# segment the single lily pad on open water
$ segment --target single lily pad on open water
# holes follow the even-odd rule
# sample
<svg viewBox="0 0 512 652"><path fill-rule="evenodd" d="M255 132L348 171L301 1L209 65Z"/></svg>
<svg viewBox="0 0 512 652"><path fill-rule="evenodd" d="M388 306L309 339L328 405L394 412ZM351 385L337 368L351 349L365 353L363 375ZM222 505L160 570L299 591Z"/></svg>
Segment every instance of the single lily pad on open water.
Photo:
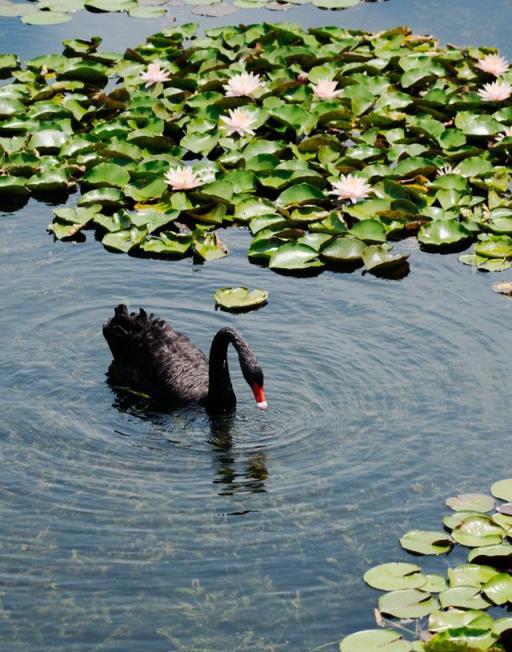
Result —
<svg viewBox="0 0 512 652"><path fill-rule="evenodd" d="M226 311L246 311L258 308L266 304L268 300L268 291L260 289L256 289L251 291L246 287L225 287L216 290L214 297L216 304Z"/></svg>

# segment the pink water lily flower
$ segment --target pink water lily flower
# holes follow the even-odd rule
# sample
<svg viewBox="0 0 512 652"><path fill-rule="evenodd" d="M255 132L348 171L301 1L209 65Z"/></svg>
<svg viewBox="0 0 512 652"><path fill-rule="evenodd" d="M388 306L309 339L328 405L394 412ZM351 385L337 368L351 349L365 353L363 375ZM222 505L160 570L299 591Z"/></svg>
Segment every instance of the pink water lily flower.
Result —
<svg viewBox="0 0 512 652"><path fill-rule="evenodd" d="M489 54L482 58L476 63L476 67L485 72L498 77L503 74L507 71L509 67L509 63L505 58L495 54Z"/></svg>
<svg viewBox="0 0 512 652"><path fill-rule="evenodd" d="M255 133L253 128L256 122L256 118L252 114L242 107L240 107L235 109L229 110L229 117L221 116L220 118L224 123L223 128L227 130L227 135L231 136L237 132L240 136L249 135L254 135Z"/></svg>
<svg viewBox="0 0 512 652"><path fill-rule="evenodd" d="M172 190L178 191L191 189L203 185L203 183L195 172L188 166L182 166L170 170L166 173L165 178L166 183L171 186Z"/></svg>
<svg viewBox="0 0 512 652"><path fill-rule="evenodd" d="M494 82L485 84L482 89L479 90L478 93L482 100L487 101L499 102L508 99L512 94L512 85L507 81L502 81L498 80Z"/></svg>
<svg viewBox="0 0 512 652"><path fill-rule="evenodd" d="M337 90L337 82L333 80L325 79L317 81L317 84L313 85L312 86L315 95L320 99L334 99L342 92L339 90Z"/></svg>
<svg viewBox="0 0 512 652"><path fill-rule="evenodd" d="M227 97L243 97L241 96L253 97L255 91L261 88L262 84L260 79L260 75L251 73L244 72L231 77L223 87L225 89Z"/></svg>
<svg viewBox="0 0 512 652"><path fill-rule="evenodd" d="M146 82L144 87L149 87L156 84L160 82L164 82L169 81L170 77L170 73L166 71L160 67L159 63L155 62L149 64L147 70L140 75L141 79Z"/></svg>
<svg viewBox="0 0 512 652"><path fill-rule="evenodd" d="M333 190L328 193L333 195L342 200L348 200L354 203L365 198L372 190L371 186L363 179L351 174L346 175L341 175L340 180L332 184Z"/></svg>

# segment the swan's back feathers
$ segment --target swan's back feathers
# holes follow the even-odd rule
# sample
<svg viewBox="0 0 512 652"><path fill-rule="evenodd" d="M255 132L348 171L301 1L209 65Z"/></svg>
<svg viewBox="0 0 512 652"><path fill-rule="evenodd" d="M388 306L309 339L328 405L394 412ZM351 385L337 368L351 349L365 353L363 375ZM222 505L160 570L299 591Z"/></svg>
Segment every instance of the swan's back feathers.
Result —
<svg viewBox="0 0 512 652"><path fill-rule="evenodd" d="M158 399L171 402L205 401L208 390L208 362L203 353L184 335L177 332L165 321L148 314L141 308L139 313L129 313L125 305L119 305L115 310L115 315L103 326L103 333L108 343L121 377Z"/></svg>

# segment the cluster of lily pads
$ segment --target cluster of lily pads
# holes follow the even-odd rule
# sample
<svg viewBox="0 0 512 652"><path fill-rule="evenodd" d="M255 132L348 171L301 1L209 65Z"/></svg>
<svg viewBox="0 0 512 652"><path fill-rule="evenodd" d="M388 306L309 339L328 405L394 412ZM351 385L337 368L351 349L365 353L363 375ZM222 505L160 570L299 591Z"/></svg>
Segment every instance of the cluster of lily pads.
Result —
<svg viewBox="0 0 512 652"><path fill-rule="evenodd" d="M512 604L512 478L495 482L491 488L492 496L484 494L463 494L449 498L445 503L454 511L443 518L444 532L412 530L400 539L401 547L415 555L443 555L451 552L455 545L461 553L464 547L468 548L467 563L449 566L446 574L428 574L417 564L399 562L385 563L370 569L363 578L370 587L386 592L380 597L375 614L380 629L366 630L349 635L340 642L340 652L465 652L501 652L512 649L512 617L506 614ZM409 641L402 636L412 623L416 625L412 633L417 640ZM487 610L492 608L495 619Z"/></svg>
<svg viewBox="0 0 512 652"><path fill-rule="evenodd" d="M84 9L95 12L126 12L130 17L139 18L158 18L166 15L168 8L183 5L193 5L193 13L208 16L222 16L235 12L237 8L247 8L251 9L264 8L279 11L310 2L317 7L325 9L345 9L356 5L362 2L374 2L378 0L233 0L232 5L220 0L31 0L23 3L10 0L0 0L0 17L21 17L22 22L33 25L49 25L67 22L71 19L73 13Z"/></svg>
<svg viewBox="0 0 512 652"><path fill-rule="evenodd" d="M107 249L153 256L193 256L207 261L227 254L219 229L235 225L248 226L253 237L247 254L251 260L282 272L321 271L325 266L389 273L404 269L408 254L393 255L391 242L413 235L428 250L464 249L476 241L475 251L461 260L485 271L507 269L512 258L512 212L510 150L512 143L512 75L507 62L487 49L441 48L432 37L414 35L404 26L376 34L327 26L307 30L292 24L262 24L213 28L198 36L194 23L170 27L149 37L143 45L120 54L99 51L100 39L64 41L64 54L44 55L21 64L15 55L0 56L0 75L9 80L0 87L0 191L4 200L81 190L75 205L57 209L50 230L59 239L83 237L82 230L92 227Z"/></svg>

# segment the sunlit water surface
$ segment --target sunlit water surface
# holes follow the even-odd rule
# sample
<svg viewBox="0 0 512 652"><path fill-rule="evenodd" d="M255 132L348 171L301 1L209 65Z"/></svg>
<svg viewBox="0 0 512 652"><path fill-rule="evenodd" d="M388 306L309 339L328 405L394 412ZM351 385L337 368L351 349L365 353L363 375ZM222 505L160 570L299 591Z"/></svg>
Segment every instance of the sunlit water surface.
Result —
<svg viewBox="0 0 512 652"><path fill-rule="evenodd" d="M45 230L52 207L32 201L16 213L4 213L0 220L0 297L2 304L0 378L0 643L3 652L187 652L336 650L341 635L370 626L376 596L359 578L371 564L405 558L396 538L410 527L436 528L443 513L442 500L454 492L486 490L492 480L509 475L512 303L489 290L498 275L474 274L450 256L423 255L409 240L401 245L411 251L411 274L400 281L328 272L311 279L289 279L247 263L248 234L242 230L226 232L231 257L205 265L138 259L105 252L89 233L86 244L54 243ZM259 413L233 359L232 367L239 404L235 417L212 423L202 409L158 413L113 391L105 381L110 356L100 331L113 306L121 301L157 312L206 350L217 328L229 323L242 331L263 363L270 411ZM509 33L512 3L494 0L491 12L482 1L393 0L340 13L323 13L303 7L283 16L307 25L327 23L375 30L403 23L459 44L495 44L511 57ZM6 18L0 22L1 49L28 57L57 50L61 38L103 34L106 49L123 49L162 27L163 21L137 21L118 16L79 15L70 25L33 29ZM272 298L265 309L241 317L214 311L212 295L217 286L240 284L267 287ZM269 12L240 12L233 19L246 21L282 18ZM190 18L179 8L178 21Z"/></svg>

